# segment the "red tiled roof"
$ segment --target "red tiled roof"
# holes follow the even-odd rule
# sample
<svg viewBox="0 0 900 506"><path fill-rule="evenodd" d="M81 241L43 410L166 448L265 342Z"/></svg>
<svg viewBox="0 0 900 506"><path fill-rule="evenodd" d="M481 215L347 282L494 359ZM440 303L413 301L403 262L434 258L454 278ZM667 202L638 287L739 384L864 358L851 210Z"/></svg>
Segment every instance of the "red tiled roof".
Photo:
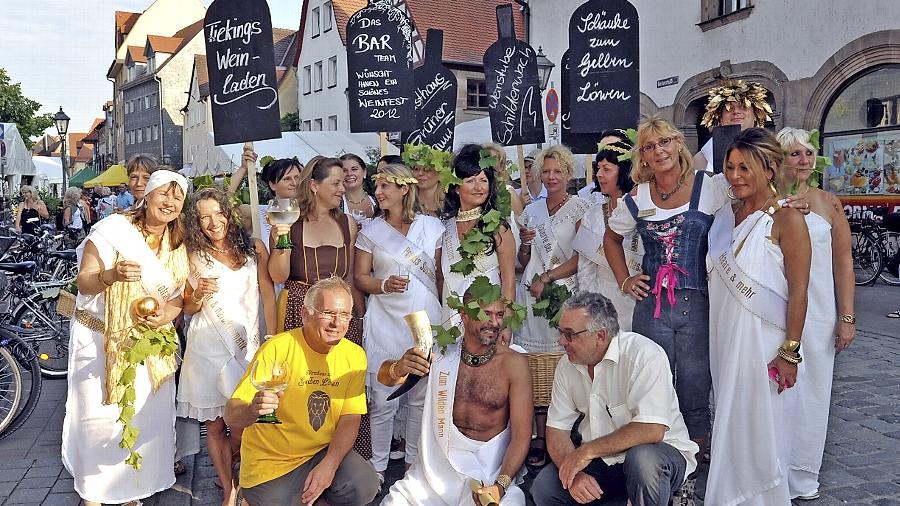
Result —
<svg viewBox="0 0 900 506"><path fill-rule="evenodd" d="M506 0L408 0L408 5L417 31L427 46L426 34L428 29L443 29L443 60L449 62L464 63L482 65L484 52L498 39L496 24L496 6L511 3ZM525 19L517 5L513 5L513 16L517 38L521 40L525 40Z"/></svg>
<svg viewBox="0 0 900 506"><path fill-rule="evenodd" d="M99 139L99 134L98 130L105 122L105 118L95 118L92 125L87 134L82 140L83 142L88 143L97 143Z"/></svg>
<svg viewBox="0 0 900 506"><path fill-rule="evenodd" d="M414 26L425 43L428 28L435 28L444 30L443 61L478 65L482 65L484 52L497 40L496 17L496 6L510 3L510 0L407 0L406 4L411 13ZM346 25L352 15L367 5L367 0L332 0L336 26L342 41L346 46ZM518 6L513 5L515 26L517 38L525 40L525 19Z"/></svg>
<svg viewBox="0 0 900 506"><path fill-rule="evenodd" d="M204 19L202 18L190 25L188 25L176 32L176 33L171 36L174 38L186 39L185 40L184 44L188 43L195 35L201 31L203 27Z"/></svg>
<svg viewBox="0 0 900 506"><path fill-rule="evenodd" d="M74 158L78 154L79 145L82 144L83 138L88 134L84 133L68 133L67 136L68 137L67 144L67 149L69 153L69 156Z"/></svg>
<svg viewBox="0 0 900 506"><path fill-rule="evenodd" d="M273 28L274 60L276 67L285 67L290 65L293 60L293 56L292 50L295 50L296 44L295 45L297 31L295 30L280 28Z"/></svg>
<svg viewBox="0 0 900 506"><path fill-rule="evenodd" d="M86 143L82 143L74 159L75 162L88 162L92 159L93 151L92 147Z"/></svg>
<svg viewBox="0 0 900 506"><path fill-rule="evenodd" d="M121 33L128 33L141 14L139 13L123 11L115 11L115 19L116 29Z"/></svg>
<svg viewBox="0 0 900 506"><path fill-rule="evenodd" d="M155 35L147 35L147 47L151 48L154 52L159 52L163 53L174 54L182 43L183 39L172 37L166 37Z"/></svg>
<svg viewBox="0 0 900 506"><path fill-rule="evenodd" d="M128 46L127 48L130 56L133 61L139 63L146 63L147 59L144 53L144 47L138 46Z"/></svg>

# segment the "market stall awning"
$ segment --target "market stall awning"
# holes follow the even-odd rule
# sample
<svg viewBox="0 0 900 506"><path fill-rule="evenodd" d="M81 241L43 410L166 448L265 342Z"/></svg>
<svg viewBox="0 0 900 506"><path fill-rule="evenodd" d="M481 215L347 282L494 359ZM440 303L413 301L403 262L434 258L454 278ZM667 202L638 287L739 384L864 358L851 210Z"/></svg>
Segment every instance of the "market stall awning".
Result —
<svg viewBox="0 0 900 506"><path fill-rule="evenodd" d="M88 181L84 182L83 186L86 188L92 188L95 186L99 186L114 187L120 184L128 184L128 177L126 169L123 165L112 165L112 166L98 176Z"/></svg>
<svg viewBox="0 0 900 506"><path fill-rule="evenodd" d="M92 169L88 167L85 167L75 174L69 178L68 183L70 187L83 187L84 183L97 177L98 174Z"/></svg>

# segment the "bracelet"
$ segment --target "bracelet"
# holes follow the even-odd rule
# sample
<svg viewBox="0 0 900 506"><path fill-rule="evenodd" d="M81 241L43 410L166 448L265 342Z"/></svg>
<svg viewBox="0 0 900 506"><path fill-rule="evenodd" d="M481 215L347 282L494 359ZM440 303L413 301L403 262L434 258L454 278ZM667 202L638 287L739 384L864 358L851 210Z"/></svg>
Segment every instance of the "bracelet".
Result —
<svg viewBox="0 0 900 506"><path fill-rule="evenodd" d="M382 294L388 293L386 291L386 282L387 282L389 278L384 278L381 283L380 289Z"/></svg>
<svg viewBox="0 0 900 506"><path fill-rule="evenodd" d="M626 294L625 290L624 289L625 285L632 276L628 276L623 281L620 287L620 293L625 294Z"/></svg>
<svg viewBox="0 0 900 506"><path fill-rule="evenodd" d="M512 478L506 474L502 474L497 477L495 483L503 488L504 492L508 489L512 482Z"/></svg>
<svg viewBox="0 0 900 506"><path fill-rule="evenodd" d="M795 353L799 351L801 344L800 340L795 340L788 338L784 340L784 342L780 348L788 352Z"/></svg>
<svg viewBox="0 0 900 506"><path fill-rule="evenodd" d="M855 324L857 318L853 315L847 314L840 316L840 321L844 323L853 324Z"/></svg>
<svg viewBox="0 0 900 506"><path fill-rule="evenodd" d="M198 292L196 290L192 292L190 296L190 300L195 304L202 305L203 301L206 297L201 297L199 300L195 298L195 294Z"/></svg>
<svg viewBox="0 0 900 506"><path fill-rule="evenodd" d="M101 270L102 271L99 271L97 276L99 280L104 286L108 287L112 286L115 282L109 283L104 279L103 275L105 271Z"/></svg>
<svg viewBox="0 0 900 506"><path fill-rule="evenodd" d="M784 360L792 364L796 365L802 362L802 356L797 352L788 352L782 348L778 348L778 356Z"/></svg>
<svg viewBox="0 0 900 506"><path fill-rule="evenodd" d="M398 361L394 361L389 368L389 375L391 379L395 381L399 380L404 376L397 376L395 372L395 368L399 362L399 359Z"/></svg>

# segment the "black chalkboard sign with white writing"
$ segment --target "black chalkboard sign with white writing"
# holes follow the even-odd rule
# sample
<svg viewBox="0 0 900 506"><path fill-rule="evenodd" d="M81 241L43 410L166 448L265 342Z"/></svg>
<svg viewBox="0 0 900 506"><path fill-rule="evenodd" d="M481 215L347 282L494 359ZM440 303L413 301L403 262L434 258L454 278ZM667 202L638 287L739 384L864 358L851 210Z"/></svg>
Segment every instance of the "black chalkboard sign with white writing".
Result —
<svg viewBox="0 0 900 506"><path fill-rule="evenodd" d="M412 57L411 40L412 26L407 16L400 10L382 2L370 0L368 6L356 12L347 23L348 87L350 127L351 132L391 132L410 131L416 128L413 97L415 84L413 71L411 67Z"/></svg>
<svg viewBox="0 0 900 506"><path fill-rule="evenodd" d="M741 131L741 125L730 125L726 126L715 126L712 132L713 150L713 159L705 170L718 174L723 172L727 151Z"/></svg>
<svg viewBox="0 0 900 506"><path fill-rule="evenodd" d="M403 143L424 144L445 151L452 151L456 115L457 93L457 77L442 64L443 30L428 29L426 39L425 60L423 65L414 70L416 87L414 100L417 128L411 132L403 133Z"/></svg>
<svg viewBox="0 0 900 506"><path fill-rule="evenodd" d="M540 143L545 141L542 99L535 51L531 46L515 37L512 5L506 4L496 7L499 39L489 47L483 58L488 98L489 113L493 140L506 146Z"/></svg>
<svg viewBox="0 0 900 506"><path fill-rule="evenodd" d="M571 127L573 132L595 132L637 123L640 115L639 64L639 22L637 12L633 5L626 0L589 0L574 11L569 23L569 46L570 62L568 91L571 95Z"/></svg>
<svg viewBox="0 0 900 506"><path fill-rule="evenodd" d="M220 145L277 138L281 138L280 119L274 58L272 27L269 9L265 0L215 0L208 9L204 21L204 32L215 144Z"/></svg>
<svg viewBox="0 0 900 506"><path fill-rule="evenodd" d="M568 84L569 80L567 69L569 68L569 52L568 50L562 55L561 88L563 92L560 99L561 139L562 143L570 149L573 154L596 154L601 132L591 133L576 133L571 130L571 94L568 92L569 88Z"/></svg>

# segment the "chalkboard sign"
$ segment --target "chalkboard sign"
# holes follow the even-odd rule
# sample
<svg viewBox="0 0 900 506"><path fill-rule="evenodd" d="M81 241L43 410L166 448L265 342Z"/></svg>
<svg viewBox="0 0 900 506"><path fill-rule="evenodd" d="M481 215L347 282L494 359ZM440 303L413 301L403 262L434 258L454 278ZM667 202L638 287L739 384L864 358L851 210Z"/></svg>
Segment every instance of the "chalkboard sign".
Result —
<svg viewBox="0 0 900 506"><path fill-rule="evenodd" d="M269 9L265 0L215 0L208 9L204 21L204 29L215 144L220 145L250 141L280 138L281 134L271 21Z"/></svg>
<svg viewBox="0 0 900 506"><path fill-rule="evenodd" d="M428 29L426 39L425 60L423 65L414 70L416 87L414 100L417 128L403 134L403 143L424 144L445 151L452 151L458 88L456 76L442 65L443 30Z"/></svg>
<svg viewBox="0 0 900 506"><path fill-rule="evenodd" d="M349 20L347 26L347 39L350 132L391 132L410 131L416 128L413 97L415 84L412 67L411 22L402 11L387 4L369 0L368 6L356 12Z"/></svg>
<svg viewBox="0 0 900 506"><path fill-rule="evenodd" d="M573 132L595 132L637 123L640 115L639 64L639 22L636 9L626 0L589 0L574 11L569 23L569 51L570 55L569 88L572 103L570 124Z"/></svg>
<svg viewBox="0 0 900 506"><path fill-rule="evenodd" d="M713 160L708 163L712 164L705 169L716 174L722 173L725 161L726 153L728 149L741 131L741 125L729 125L727 126L718 126L713 128L712 136L713 146Z"/></svg>
<svg viewBox="0 0 900 506"><path fill-rule="evenodd" d="M568 83L569 77L567 70L569 69L569 52L568 50L562 55L561 87L562 93L560 102L561 136L561 142L570 149L573 154L592 154L596 153L602 131L594 133L576 133L571 130L571 125L570 96Z"/></svg>
<svg viewBox="0 0 900 506"><path fill-rule="evenodd" d="M489 114L493 140L505 146L541 143L545 141L542 99L535 51L529 44L515 38L512 6L507 4L496 7L499 39L489 47L483 58L488 98Z"/></svg>

